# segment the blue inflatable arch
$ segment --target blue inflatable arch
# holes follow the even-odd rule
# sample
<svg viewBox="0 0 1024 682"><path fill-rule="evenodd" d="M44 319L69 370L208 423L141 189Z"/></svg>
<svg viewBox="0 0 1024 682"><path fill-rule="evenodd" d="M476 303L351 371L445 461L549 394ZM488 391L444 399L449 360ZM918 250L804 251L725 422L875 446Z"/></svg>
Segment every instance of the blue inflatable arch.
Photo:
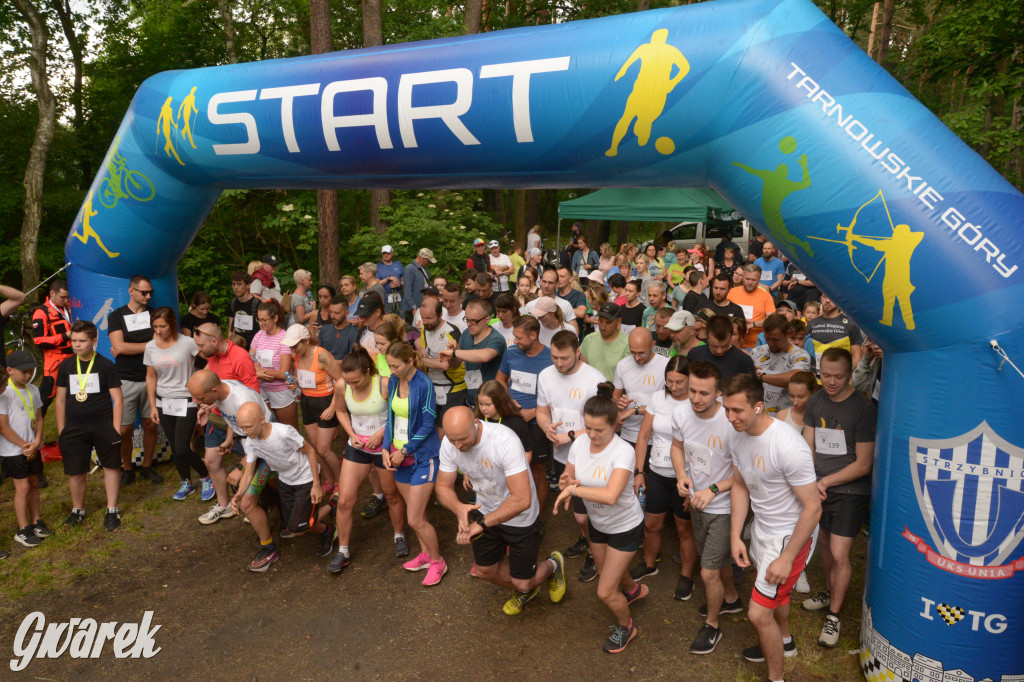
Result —
<svg viewBox="0 0 1024 682"><path fill-rule="evenodd" d="M1024 673L1024 438L1020 418L1024 381L993 347L1023 359L1024 280L1021 232L1024 198L806 0L725 0L675 9L350 52L157 74L140 86L69 236L66 246L76 317L103 322L108 311L126 302L128 277L140 272L152 276L159 305L176 304L176 264L224 188L653 187L710 185L759 227L885 349L861 656L864 672L929 679L955 669L977 680Z"/></svg>

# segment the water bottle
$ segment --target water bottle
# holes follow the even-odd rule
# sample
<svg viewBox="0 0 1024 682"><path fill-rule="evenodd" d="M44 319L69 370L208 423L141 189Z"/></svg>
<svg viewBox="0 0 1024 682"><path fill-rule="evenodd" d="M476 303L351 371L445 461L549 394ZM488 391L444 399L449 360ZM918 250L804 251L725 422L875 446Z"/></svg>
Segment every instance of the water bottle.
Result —
<svg viewBox="0 0 1024 682"><path fill-rule="evenodd" d="M639 490L638 496L638 500L641 507L644 508L646 507L646 494L645 487L641 486Z"/></svg>
<svg viewBox="0 0 1024 682"><path fill-rule="evenodd" d="M285 372L285 381L287 385L293 396L297 399L301 397L301 389L297 385L294 377L291 372Z"/></svg>

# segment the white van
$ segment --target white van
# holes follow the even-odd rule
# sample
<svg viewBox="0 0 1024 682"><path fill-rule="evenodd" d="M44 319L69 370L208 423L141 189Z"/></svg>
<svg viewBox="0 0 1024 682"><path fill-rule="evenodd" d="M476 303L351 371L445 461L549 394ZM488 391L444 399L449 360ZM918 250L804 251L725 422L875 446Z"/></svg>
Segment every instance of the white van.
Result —
<svg viewBox="0 0 1024 682"><path fill-rule="evenodd" d="M744 220L738 212L731 212L722 215L720 219L706 223L700 222L686 222L680 223L669 229L670 234L677 247L681 245L691 249L697 242L703 242L707 246L710 253L714 254L716 246L721 242L726 230L730 232L733 241L741 252L736 261L746 262L750 244L757 233L748 221ZM642 252L648 243L644 243L641 248Z"/></svg>

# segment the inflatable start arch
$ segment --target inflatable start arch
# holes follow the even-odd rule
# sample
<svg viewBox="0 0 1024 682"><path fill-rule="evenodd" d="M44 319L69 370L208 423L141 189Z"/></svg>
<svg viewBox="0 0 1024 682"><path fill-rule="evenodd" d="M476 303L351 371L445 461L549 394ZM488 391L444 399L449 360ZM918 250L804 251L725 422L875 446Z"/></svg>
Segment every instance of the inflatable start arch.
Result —
<svg viewBox="0 0 1024 682"><path fill-rule="evenodd" d="M1024 358L1024 272L1020 230L1024 198L868 57L807 0L725 0L675 9L350 52L157 74L140 87L66 242L76 317L103 322L108 311L126 302L128 277L140 272L152 277L159 305L176 303L175 266L223 188L348 188L712 186L763 231L886 350L875 467L867 586L861 635L863 671L871 679L1024 680L1024 433L1020 418L1024 381L995 351L993 341L1012 358Z"/></svg>

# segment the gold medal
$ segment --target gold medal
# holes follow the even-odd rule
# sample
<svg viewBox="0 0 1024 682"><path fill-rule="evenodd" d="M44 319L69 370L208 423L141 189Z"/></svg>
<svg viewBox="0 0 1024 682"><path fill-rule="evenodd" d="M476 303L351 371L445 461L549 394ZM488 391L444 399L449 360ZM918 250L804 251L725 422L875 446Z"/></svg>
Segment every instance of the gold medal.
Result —
<svg viewBox="0 0 1024 682"><path fill-rule="evenodd" d="M96 354L94 353L83 376L80 361L80 357L76 355L76 365L79 389L75 396L76 400L81 403L84 403L88 397L86 389L88 381L88 377L96 358Z"/></svg>
<svg viewBox="0 0 1024 682"><path fill-rule="evenodd" d="M79 402L85 402L87 399L87 394L84 390L76 393L76 400Z"/></svg>

